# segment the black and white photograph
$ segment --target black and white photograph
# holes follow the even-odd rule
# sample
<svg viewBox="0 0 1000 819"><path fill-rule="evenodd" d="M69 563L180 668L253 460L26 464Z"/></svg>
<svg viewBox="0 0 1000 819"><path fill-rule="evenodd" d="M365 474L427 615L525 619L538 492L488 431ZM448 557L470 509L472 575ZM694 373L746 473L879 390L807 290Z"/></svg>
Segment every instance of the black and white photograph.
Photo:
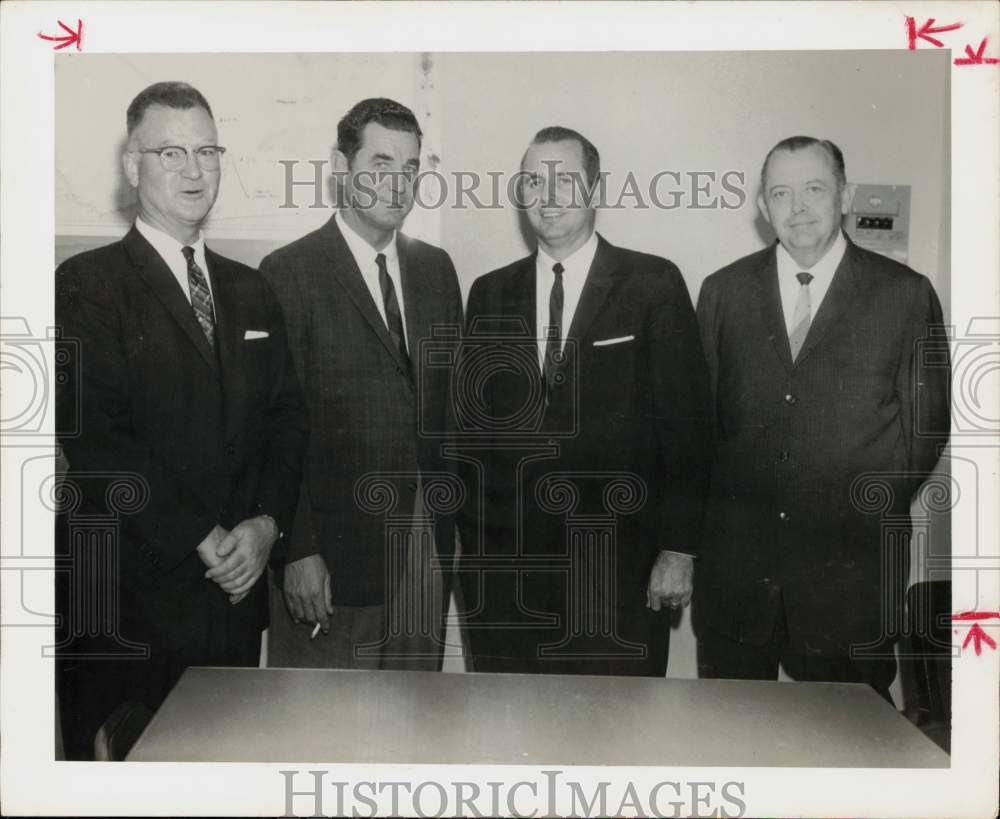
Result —
<svg viewBox="0 0 1000 819"><path fill-rule="evenodd" d="M25 815L994 816L997 808L998 442L998 14L991 4L545 3L175 4L82 4L76 9L12 2L3 11L3 452L2 773L5 812ZM28 89L7 40L42 72Z"/></svg>

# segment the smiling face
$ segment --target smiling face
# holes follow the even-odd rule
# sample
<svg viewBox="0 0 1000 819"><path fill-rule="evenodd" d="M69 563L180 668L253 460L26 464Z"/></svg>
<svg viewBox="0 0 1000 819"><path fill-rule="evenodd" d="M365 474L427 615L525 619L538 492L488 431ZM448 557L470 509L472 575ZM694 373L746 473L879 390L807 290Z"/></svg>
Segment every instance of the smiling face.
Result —
<svg viewBox="0 0 1000 819"><path fill-rule="evenodd" d="M139 215L146 222L185 244L189 244L195 240L203 222L214 203L218 193L221 170L204 171L197 163L193 152L199 148L218 143L217 131L211 115L203 108L176 109L153 104L146 111L142 120L133 132L123 162L128 182L137 190ZM156 153L138 153L139 150L162 148L168 146L179 146L189 149L185 167L176 171L165 171Z"/></svg>
<svg viewBox="0 0 1000 819"><path fill-rule="evenodd" d="M767 162L764 177L764 189L758 199L759 208L764 217L774 229L781 243L792 257L803 267L812 267L831 247L841 227L843 217L849 210L853 194L853 186L842 184L837 178L832 161L824 149L816 144L796 151L782 150L776 151Z"/></svg>
<svg viewBox="0 0 1000 819"><path fill-rule="evenodd" d="M391 239L393 232L401 227L414 204L413 183L419 171L420 155L420 141L415 133L387 128L375 122L368 122L361 131L361 145L350 161L338 150L334 155L334 170L345 175L349 207L341 212L353 229L374 247L381 249Z"/></svg>
<svg viewBox="0 0 1000 819"><path fill-rule="evenodd" d="M558 260L565 259L586 242L594 230L595 212L586 202L587 177L582 146L576 139L568 139L555 142L536 143L529 146L522 163L522 183L521 194L529 221L541 246L549 255Z"/></svg>

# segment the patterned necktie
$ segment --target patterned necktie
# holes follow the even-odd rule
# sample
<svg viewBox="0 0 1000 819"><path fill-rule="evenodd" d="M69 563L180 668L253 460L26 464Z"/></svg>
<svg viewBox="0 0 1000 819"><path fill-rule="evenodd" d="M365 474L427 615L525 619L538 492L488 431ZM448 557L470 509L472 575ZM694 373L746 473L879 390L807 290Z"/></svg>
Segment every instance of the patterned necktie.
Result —
<svg viewBox="0 0 1000 819"><path fill-rule="evenodd" d="M809 272L801 272L796 274L800 287L794 309L789 336L790 349L792 361L796 360L808 333L811 321L811 301L809 285L814 277Z"/></svg>
<svg viewBox="0 0 1000 819"><path fill-rule="evenodd" d="M555 278L550 294L549 307L549 321L546 331L546 343L543 370L543 374L547 390L546 397L551 392L557 382L556 377L561 361L562 318L564 301L564 295L562 275L564 271L563 265L558 262L552 268Z"/></svg>
<svg viewBox="0 0 1000 819"><path fill-rule="evenodd" d="M191 304L196 318L204 333L210 347L215 350L215 318L212 298L205 275L194 259L194 249L189 246L184 246L182 251L187 263L189 289Z"/></svg>
<svg viewBox="0 0 1000 819"><path fill-rule="evenodd" d="M380 289L382 293L387 328L392 339L404 360L409 366L409 359L406 344L401 313L394 285L388 272L385 254L379 253L376 257L376 263L378 268Z"/></svg>

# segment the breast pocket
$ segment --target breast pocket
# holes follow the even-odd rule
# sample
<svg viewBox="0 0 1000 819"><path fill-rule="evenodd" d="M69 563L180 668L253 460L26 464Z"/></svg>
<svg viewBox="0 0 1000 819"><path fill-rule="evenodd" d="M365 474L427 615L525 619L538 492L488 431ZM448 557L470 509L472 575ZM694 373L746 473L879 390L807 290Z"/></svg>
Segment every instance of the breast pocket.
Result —
<svg viewBox="0 0 1000 819"><path fill-rule="evenodd" d="M637 369L640 365L641 342L635 334L626 332L612 332L592 337L581 345L579 377L584 391L595 398L600 397L600 403L610 407L618 406L622 401L628 401L635 383Z"/></svg>
<svg viewBox="0 0 1000 819"><path fill-rule="evenodd" d="M591 346L598 348L606 348L617 347L635 342L635 334L624 334L626 335L615 336L598 339L591 342Z"/></svg>

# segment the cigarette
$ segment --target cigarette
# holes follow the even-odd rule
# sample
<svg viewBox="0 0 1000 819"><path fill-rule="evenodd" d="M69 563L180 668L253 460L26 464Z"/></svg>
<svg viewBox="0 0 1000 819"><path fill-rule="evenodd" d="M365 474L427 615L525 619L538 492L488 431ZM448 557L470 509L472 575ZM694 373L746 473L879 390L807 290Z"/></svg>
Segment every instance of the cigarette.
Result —
<svg viewBox="0 0 1000 819"><path fill-rule="evenodd" d="M312 631L309 639L311 640L315 638L319 632L321 627L319 622L317 622L314 627Z"/></svg>

